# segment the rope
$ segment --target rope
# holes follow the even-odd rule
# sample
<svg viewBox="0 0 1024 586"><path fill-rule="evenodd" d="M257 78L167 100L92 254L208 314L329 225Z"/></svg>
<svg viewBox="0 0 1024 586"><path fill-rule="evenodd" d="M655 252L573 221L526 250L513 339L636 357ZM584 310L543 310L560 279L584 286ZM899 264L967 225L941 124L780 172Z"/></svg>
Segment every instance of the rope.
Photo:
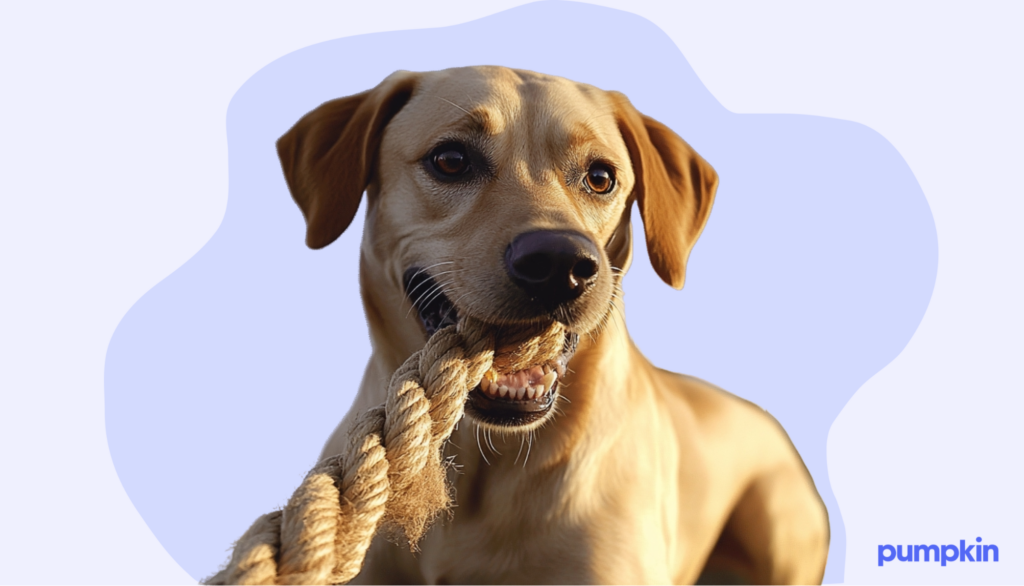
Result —
<svg viewBox="0 0 1024 586"><path fill-rule="evenodd" d="M462 416L467 394L490 369L507 374L555 359L563 350L565 331L557 322L535 337L524 331L495 333L488 325L465 316L456 327L447 327L433 334L423 349L411 355L391 377L385 403L360 415L349 430L347 446L343 454L323 459L310 471L283 509L259 517L236 543L227 567L206 580L205 584L343 584L359 574L367 550L380 525L401 529L414 547L433 519L450 506L450 493L441 456L442 448Z"/></svg>

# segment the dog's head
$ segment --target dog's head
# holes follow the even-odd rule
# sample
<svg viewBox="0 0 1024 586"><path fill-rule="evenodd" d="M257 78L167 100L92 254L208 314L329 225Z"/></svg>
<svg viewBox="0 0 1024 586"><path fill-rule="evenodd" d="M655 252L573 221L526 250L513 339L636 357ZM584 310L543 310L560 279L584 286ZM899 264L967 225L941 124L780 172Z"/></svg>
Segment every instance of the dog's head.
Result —
<svg viewBox="0 0 1024 586"><path fill-rule="evenodd" d="M350 225L365 189L369 199L362 250L363 294L370 324L407 355L438 329L469 315L511 332L540 331L556 319L567 327L564 355L559 360L514 373L498 373L483 380L466 408L479 422L512 430L536 426L550 414L559 381L581 335L597 330L610 315L621 278L631 259L630 208L635 199L644 224L649 256L659 277L677 289L682 288L687 258L708 217L717 184L717 174L692 148L664 125L637 112L623 95L555 77L497 67L470 67L427 73L396 72L370 91L325 103L305 116L277 142L287 184L307 221L306 243L313 249L331 244Z"/></svg>

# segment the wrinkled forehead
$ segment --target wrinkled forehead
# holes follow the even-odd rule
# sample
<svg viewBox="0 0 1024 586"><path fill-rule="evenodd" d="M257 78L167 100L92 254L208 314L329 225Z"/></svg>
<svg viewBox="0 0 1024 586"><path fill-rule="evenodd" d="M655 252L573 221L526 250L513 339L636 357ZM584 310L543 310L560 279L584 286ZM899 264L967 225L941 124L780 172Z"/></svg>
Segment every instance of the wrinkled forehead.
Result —
<svg viewBox="0 0 1024 586"><path fill-rule="evenodd" d="M428 141L451 134L453 138L463 134L491 137L514 134L533 141L541 140L556 150L584 146L595 147L628 157L616 123L612 102L603 90L562 78L524 71L495 67L476 67L433 72L424 75L412 99L391 122L405 138L416 137Z"/></svg>

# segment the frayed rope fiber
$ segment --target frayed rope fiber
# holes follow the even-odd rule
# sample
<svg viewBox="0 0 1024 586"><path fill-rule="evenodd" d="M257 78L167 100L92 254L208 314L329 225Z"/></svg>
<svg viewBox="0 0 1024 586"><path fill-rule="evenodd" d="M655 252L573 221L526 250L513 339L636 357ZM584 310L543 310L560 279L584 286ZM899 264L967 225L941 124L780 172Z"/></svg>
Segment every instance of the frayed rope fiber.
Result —
<svg viewBox="0 0 1024 586"><path fill-rule="evenodd" d="M203 583L213 585L236 584L345 584L359 573L368 548L380 525L400 529L411 544L416 544L434 519L451 505L441 450L461 418L468 393L491 368L506 374L556 359L562 352L566 331L556 322L538 336L522 332L496 334L488 324L466 317L458 325L435 332L423 349L411 355L391 377L386 403L359 415L349 432L345 453L322 460L308 473L283 510L260 516L237 542L226 567Z"/></svg>

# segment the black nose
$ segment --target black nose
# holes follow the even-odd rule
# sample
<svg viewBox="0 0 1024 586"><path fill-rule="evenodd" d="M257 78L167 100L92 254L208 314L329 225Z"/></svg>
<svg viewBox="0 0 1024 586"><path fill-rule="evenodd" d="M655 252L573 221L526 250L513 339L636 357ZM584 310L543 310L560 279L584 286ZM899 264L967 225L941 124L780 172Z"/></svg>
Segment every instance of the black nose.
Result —
<svg viewBox="0 0 1024 586"><path fill-rule="evenodd" d="M506 250L505 259L507 271L511 279L531 297L551 309L560 304L577 298L596 282L599 265L598 249L590 239L579 233L567 231L541 230L521 234L515 238Z"/></svg>

